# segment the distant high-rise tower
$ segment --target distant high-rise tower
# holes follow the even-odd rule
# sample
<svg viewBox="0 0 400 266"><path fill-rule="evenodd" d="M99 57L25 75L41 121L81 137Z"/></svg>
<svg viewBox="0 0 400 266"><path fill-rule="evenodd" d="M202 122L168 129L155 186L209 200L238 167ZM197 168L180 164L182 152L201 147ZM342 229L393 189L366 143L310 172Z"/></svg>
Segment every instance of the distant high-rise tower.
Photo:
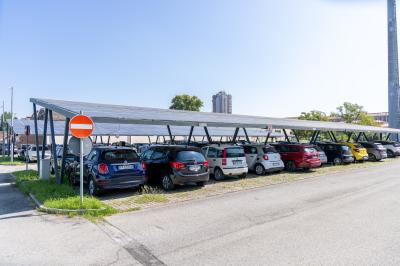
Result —
<svg viewBox="0 0 400 266"><path fill-rule="evenodd" d="M225 113L232 114L232 96L224 91L221 91L215 95L214 94L212 98L213 106L213 112L216 113Z"/></svg>
<svg viewBox="0 0 400 266"><path fill-rule="evenodd" d="M388 96L389 118L389 127L394 128L400 128L400 110L399 75L398 54L397 31L396 6L396 0L388 0L387 3L388 30Z"/></svg>

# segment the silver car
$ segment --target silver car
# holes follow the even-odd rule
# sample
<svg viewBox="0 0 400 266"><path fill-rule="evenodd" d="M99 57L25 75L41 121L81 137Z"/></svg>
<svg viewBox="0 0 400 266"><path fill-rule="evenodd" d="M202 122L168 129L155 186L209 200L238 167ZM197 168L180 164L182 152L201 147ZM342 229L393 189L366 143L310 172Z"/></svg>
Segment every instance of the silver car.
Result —
<svg viewBox="0 0 400 266"><path fill-rule="evenodd" d="M321 164L326 164L328 163L328 159L327 156L321 147L317 146L314 146L317 151L318 151L320 160L321 160Z"/></svg>
<svg viewBox="0 0 400 266"><path fill-rule="evenodd" d="M243 146L246 158L246 160L249 170L253 171L258 175L263 175L267 172L278 172L284 170L284 164L281 159L280 155L275 149L275 148L269 145L259 144L245 144Z"/></svg>

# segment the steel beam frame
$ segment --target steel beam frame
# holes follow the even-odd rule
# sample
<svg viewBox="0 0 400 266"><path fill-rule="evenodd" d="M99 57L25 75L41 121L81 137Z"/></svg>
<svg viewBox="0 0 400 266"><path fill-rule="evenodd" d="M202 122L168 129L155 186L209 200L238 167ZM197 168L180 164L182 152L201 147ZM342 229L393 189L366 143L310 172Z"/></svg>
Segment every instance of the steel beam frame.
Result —
<svg viewBox="0 0 400 266"><path fill-rule="evenodd" d="M232 143L235 143L236 141L239 130L239 127L236 127L235 130L234 135L232 141Z"/></svg>
<svg viewBox="0 0 400 266"><path fill-rule="evenodd" d="M285 138L288 143L292 143L291 142L286 131L286 129L282 129L284 133Z"/></svg>
<svg viewBox="0 0 400 266"><path fill-rule="evenodd" d="M207 126L204 126L204 131L205 131L208 142L210 145L212 143L212 139L210 135L209 136L209 132ZM204 140L204 137L203 138Z"/></svg>
<svg viewBox="0 0 400 266"><path fill-rule="evenodd" d="M49 114L50 126L51 135L52 145L51 144L52 150L52 154L54 161L54 170L57 184L61 184L61 180L59 171L58 170L58 162L56 152L56 146L54 128L53 115L53 111L51 110L49 110ZM44 151L41 152L44 153Z"/></svg>
<svg viewBox="0 0 400 266"><path fill-rule="evenodd" d="M194 128L194 126L191 126L188 138L187 145L190 145L191 140Z"/></svg>
<svg viewBox="0 0 400 266"><path fill-rule="evenodd" d="M245 132L246 141L250 143L251 143L249 136L248 136L246 128L243 128L244 134Z"/></svg>
<svg viewBox="0 0 400 266"><path fill-rule="evenodd" d="M45 109L44 124L43 132L42 149L42 154L41 158L44 159L45 157L45 147L47 143L47 130L48 116L49 112L47 108Z"/></svg>
<svg viewBox="0 0 400 266"><path fill-rule="evenodd" d="M70 118L66 118L65 123L64 133L63 140L63 149L61 165L61 183L63 183L63 179L65 174L65 164L68 148L68 138L69 126ZM97 140L97 135L96 137L96 142Z"/></svg>
<svg viewBox="0 0 400 266"><path fill-rule="evenodd" d="M39 148L39 138L38 133L37 116L37 110L36 105L37 104L33 103L33 114L34 118L35 136L35 142L37 158L37 167L38 173L40 170L40 166L39 151L38 146Z"/></svg>

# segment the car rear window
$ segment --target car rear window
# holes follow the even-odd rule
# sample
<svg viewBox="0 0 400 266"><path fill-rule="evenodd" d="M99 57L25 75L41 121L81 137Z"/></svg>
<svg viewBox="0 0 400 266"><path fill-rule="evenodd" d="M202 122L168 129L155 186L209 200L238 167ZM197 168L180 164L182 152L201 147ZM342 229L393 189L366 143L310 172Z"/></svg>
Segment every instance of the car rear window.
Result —
<svg viewBox="0 0 400 266"><path fill-rule="evenodd" d="M226 157L228 158L241 157L245 157L244 151L242 147L231 147L233 148L228 148L224 149L226 150Z"/></svg>
<svg viewBox="0 0 400 266"><path fill-rule="evenodd" d="M344 151L349 151L350 150L348 146L341 146L341 149Z"/></svg>
<svg viewBox="0 0 400 266"><path fill-rule="evenodd" d="M270 146L271 147L263 147L263 152L266 153L277 153L277 151L274 147Z"/></svg>
<svg viewBox="0 0 400 266"><path fill-rule="evenodd" d="M312 153L316 152L316 149L312 147L304 147L304 152L307 153Z"/></svg>
<svg viewBox="0 0 400 266"><path fill-rule="evenodd" d="M127 150L111 150L103 152L102 157L103 160L108 163L122 163L126 161L129 162L135 162L139 160L139 158L137 154L134 150L130 150L126 149Z"/></svg>
<svg viewBox="0 0 400 266"><path fill-rule="evenodd" d="M199 152L193 151L179 151L176 156L176 160L180 162L194 161L199 162L204 162L205 160L204 156Z"/></svg>
<svg viewBox="0 0 400 266"><path fill-rule="evenodd" d="M379 149L385 149L385 148L382 144L378 143L375 143L375 144L378 150Z"/></svg>
<svg viewBox="0 0 400 266"><path fill-rule="evenodd" d="M359 144L354 144L354 147L357 148L363 148L363 146Z"/></svg>

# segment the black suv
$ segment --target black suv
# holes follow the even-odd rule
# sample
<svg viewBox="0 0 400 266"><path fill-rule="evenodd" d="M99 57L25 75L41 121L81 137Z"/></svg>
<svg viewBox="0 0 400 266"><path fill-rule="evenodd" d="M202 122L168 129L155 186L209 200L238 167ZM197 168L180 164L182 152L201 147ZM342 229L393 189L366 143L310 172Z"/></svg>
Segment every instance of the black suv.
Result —
<svg viewBox="0 0 400 266"><path fill-rule="evenodd" d="M152 146L142 154L142 159L146 168L148 178L149 182L161 183L162 187L166 190L172 190L176 184L183 185L189 183L195 183L199 186L204 186L209 179L209 171L208 162L198 148L194 147L177 145L161 145L159 146Z"/></svg>
<svg viewBox="0 0 400 266"><path fill-rule="evenodd" d="M335 165L339 165L345 163L350 163L354 162L354 157L352 154L351 149L347 146L342 144L336 143L316 143L316 145L320 147L325 153L327 157L328 163L332 163Z"/></svg>

